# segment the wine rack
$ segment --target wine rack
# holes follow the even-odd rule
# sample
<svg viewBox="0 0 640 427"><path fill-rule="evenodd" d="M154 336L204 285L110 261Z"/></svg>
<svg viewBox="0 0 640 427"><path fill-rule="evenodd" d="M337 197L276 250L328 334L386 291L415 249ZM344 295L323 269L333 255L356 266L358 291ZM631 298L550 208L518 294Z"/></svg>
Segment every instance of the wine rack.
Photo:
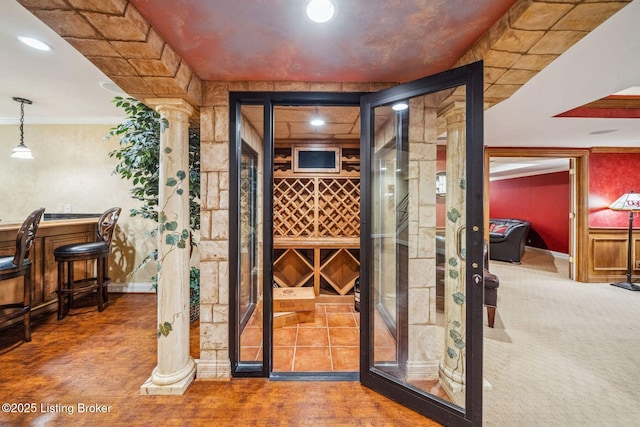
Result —
<svg viewBox="0 0 640 427"><path fill-rule="evenodd" d="M326 173L293 172L292 155L294 145L277 145L274 154L273 208L274 258L274 282L280 287L290 287L313 286L317 295L322 287L343 296L352 290L359 273L360 199L360 169L359 146L352 143L343 145L339 151L341 164L339 173Z"/></svg>

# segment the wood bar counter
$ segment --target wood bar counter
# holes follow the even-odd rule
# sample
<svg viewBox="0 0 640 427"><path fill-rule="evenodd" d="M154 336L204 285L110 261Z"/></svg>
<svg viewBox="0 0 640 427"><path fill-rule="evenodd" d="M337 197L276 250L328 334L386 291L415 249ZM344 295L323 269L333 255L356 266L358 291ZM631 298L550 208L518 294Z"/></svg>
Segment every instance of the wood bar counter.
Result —
<svg viewBox="0 0 640 427"><path fill-rule="evenodd" d="M93 242L96 238L97 217L89 218L54 220L45 220L41 221L30 255L32 262L31 280L32 286L32 313L36 314L46 311L55 311L57 306L57 265L54 258L54 249L65 244ZM0 256L11 256L15 253L16 235L22 222L6 222L2 221L0 225ZM0 304L21 300L23 294L22 279L4 281L0 286ZM75 263L74 276L79 279L87 276L88 268L93 266L86 263ZM9 323L0 324L0 328L7 327Z"/></svg>

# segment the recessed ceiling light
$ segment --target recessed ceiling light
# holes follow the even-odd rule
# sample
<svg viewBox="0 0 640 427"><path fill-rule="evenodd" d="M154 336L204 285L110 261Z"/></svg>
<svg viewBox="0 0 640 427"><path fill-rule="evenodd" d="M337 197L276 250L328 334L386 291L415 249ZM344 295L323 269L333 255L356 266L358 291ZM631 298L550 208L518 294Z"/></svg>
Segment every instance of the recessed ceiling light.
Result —
<svg viewBox="0 0 640 427"><path fill-rule="evenodd" d="M404 102L400 102L393 105L392 108L395 111L402 111L407 109L408 108L408 104Z"/></svg>
<svg viewBox="0 0 640 427"><path fill-rule="evenodd" d="M315 118L317 119L312 119L310 122L311 125L316 126L321 126L325 124L325 121L319 118Z"/></svg>
<svg viewBox="0 0 640 427"><path fill-rule="evenodd" d="M117 85L112 82L101 82L100 85L102 88L108 91L119 94L124 94L124 92Z"/></svg>
<svg viewBox="0 0 640 427"><path fill-rule="evenodd" d="M615 132L619 129L606 129L602 130L598 130L589 132L590 135L599 135L611 133Z"/></svg>
<svg viewBox="0 0 640 427"><path fill-rule="evenodd" d="M34 38L23 36L18 36L19 40L26 45L39 50L46 51L51 51L52 47L46 43L40 40Z"/></svg>
<svg viewBox="0 0 640 427"><path fill-rule="evenodd" d="M310 0L307 5L306 9L306 13L309 18L313 21L317 23L324 23L332 19L335 13L335 8L333 3L329 0Z"/></svg>

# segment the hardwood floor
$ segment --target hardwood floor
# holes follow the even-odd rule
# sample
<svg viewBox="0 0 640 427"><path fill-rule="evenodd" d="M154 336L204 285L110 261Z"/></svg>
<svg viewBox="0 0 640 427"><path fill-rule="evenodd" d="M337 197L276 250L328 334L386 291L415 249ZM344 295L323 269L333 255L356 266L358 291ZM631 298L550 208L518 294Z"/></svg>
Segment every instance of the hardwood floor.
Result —
<svg viewBox="0 0 640 427"><path fill-rule="evenodd" d="M165 426L199 425L216 426L433 426L440 425L354 382L281 382L264 379L234 379L230 381L195 381L182 396L139 396L140 385L147 380L156 364L156 296L149 294L110 294L110 303L102 313L97 312L95 305L71 310L66 318L58 322L54 314L33 321L32 342L22 342L22 332L20 325L0 331L0 393L2 403L27 404L21 413L0 412L0 426L77 426L112 425L145 426L155 424ZM192 326L192 355L197 356L198 323ZM35 404L31 413L24 413L25 408L31 408Z"/></svg>

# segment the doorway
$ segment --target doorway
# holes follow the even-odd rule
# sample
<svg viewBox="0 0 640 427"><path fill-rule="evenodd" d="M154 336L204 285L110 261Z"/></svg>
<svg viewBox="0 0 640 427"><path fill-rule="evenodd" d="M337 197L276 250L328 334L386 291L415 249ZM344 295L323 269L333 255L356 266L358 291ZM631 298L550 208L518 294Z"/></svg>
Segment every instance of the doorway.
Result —
<svg viewBox="0 0 640 427"><path fill-rule="evenodd" d="M588 208L585 202L588 195L588 151L584 150L542 149L538 148L516 149L488 148L485 152L485 166L487 170L491 170L491 159L517 158L519 163L535 163L534 159L539 159L556 168L558 164L550 161L562 161L568 163L568 195L569 201L567 221L568 227L568 245L569 278L576 281L587 281L588 268L587 264L588 218ZM490 178L488 173L485 178L485 216L488 222L490 203ZM549 169L549 171L557 171L557 169Z"/></svg>
<svg viewBox="0 0 640 427"><path fill-rule="evenodd" d="M482 217L482 164L468 160L482 158L482 63L476 63L375 93L230 93L230 248L230 347L233 375L288 379L292 378L275 370L275 314L281 299L278 290L288 291L283 308L307 311L305 297L291 297L302 289L318 297L323 277L336 292L348 293L359 269L361 298L360 309L359 378L362 384L444 424L472 425L481 422L482 394L482 285L482 258L483 226ZM359 102L361 119L360 162L359 247L348 247L356 241L343 240L341 246L313 241L303 244L294 236L279 237L277 228L285 224L286 233L319 228L339 218L339 212L319 212L320 184L313 175L337 173L336 158L343 156L325 145L316 149L290 147L283 160L290 163L293 173L310 173L308 178L286 184L284 202L295 201L286 211L307 210L292 221L279 218L276 162L279 155L275 142L277 108L291 106L356 106ZM243 309L259 322L255 330L263 339L250 361L243 347ZM242 144L262 143L253 145L257 160L255 197L247 197L242 188L252 189L250 174L243 174ZM254 272L257 276L258 301L240 305L242 283L250 283ZM444 225L438 234L436 197L442 193L443 171L446 177ZM438 138L448 141L445 171L436 170ZM242 114L254 111L259 129L248 129ZM252 199L258 200L257 217L248 212ZM252 260L254 256L242 256L243 251L258 253L256 265L241 260ZM437 300L439 288L444 299L439 317ZM354 264L346 273L337 267ZM346 187L331 185L330 193ZM341 230L345 218L337 221Z"/></svg>

